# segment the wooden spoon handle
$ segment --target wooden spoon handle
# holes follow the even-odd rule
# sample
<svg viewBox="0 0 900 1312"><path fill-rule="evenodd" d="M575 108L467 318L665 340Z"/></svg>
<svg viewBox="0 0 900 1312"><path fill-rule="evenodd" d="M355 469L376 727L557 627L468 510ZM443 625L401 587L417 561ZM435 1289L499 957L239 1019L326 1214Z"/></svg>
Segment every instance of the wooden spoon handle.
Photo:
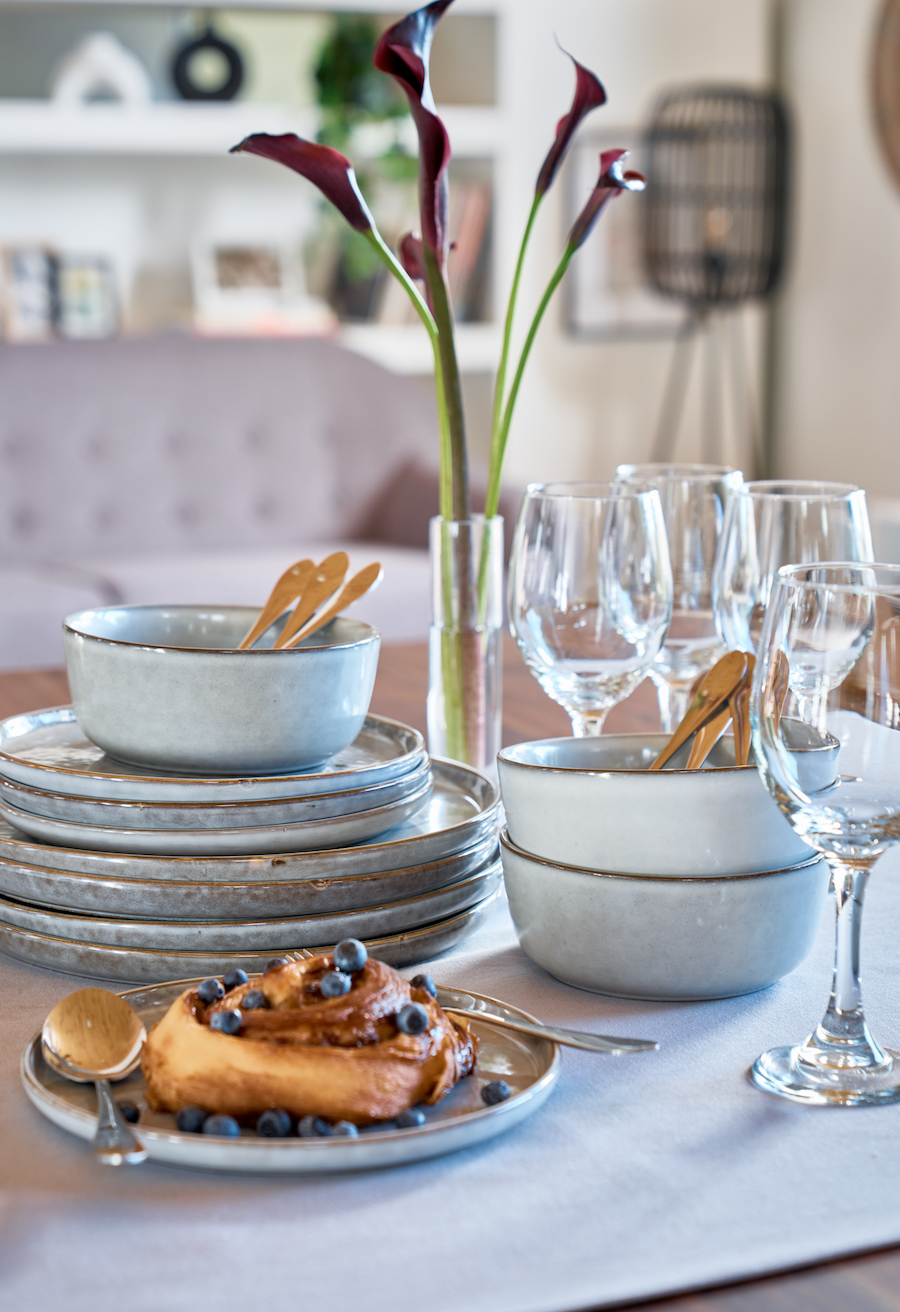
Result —
<svg viewBox="0 0 900 1312"><path fill-rule="evenodd" d="M238 650L247 649L297 600L308 582L314 568L314 562L310 559L304 559L290 566L278 580L272 590L256 621L238 646Z"/></svg>
<svg viewBox="0 0 900 1312"><path fill-rule="evenodd" d="M283 649L290 644L292 638L321 605L331 597L344 580L350 562L345 552L337 552L327 558L318 566L300 598L294 611L288 619L274 645L275 648Z"/></svg>
<svg viewBox="0 0 900 1312"><path fill-rule="evenodd" d="M285 646L294 647L305 638L322 627L348 606L377 585L381 578L382 568L379 562L374 562L361 570L346 583L332 606L318 615L300 631L294 635Z"/></svg>
<svg viewBox="0 0 900 1312"><path fill-rule="evenodd" d="M723 708L698 730L694 739L686 767L689 770L699 769L719 739L723 735L732 716L731 704L727 701Z"/></svg>

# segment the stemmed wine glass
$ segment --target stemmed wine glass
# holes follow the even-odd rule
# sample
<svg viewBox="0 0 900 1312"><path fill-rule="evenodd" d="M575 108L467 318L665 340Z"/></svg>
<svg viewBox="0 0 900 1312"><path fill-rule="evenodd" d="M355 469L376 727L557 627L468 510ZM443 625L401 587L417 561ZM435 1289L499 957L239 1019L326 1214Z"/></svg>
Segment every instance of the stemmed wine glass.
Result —
<svg viewBox="0 0 900 1312"><path fill-rule="evenodd" d="M599 735L609 709L630 694L645 677L664 641L672 611L672 580L660 497L656 490L637 490L610 483L553 483L529 485L518 519L510 566L509 598L511 629L526 663L546 693L564 707L571 717L574 736Z"/></svg>
<svg viewBox="0 0 900 1312"><path fill-rule="evenodd" d="M649 673L657 689L661 723L665 733L671 733L685 716L693 684L727 649L716 628L712 601L713 567L729 498L742 483L742 473L729 465L648 463L618 466L616 481L633 488L656 488L660 494L667 535L674 590L672 619L664 645Z"/></svg>
<svg viewBox="0 0 900 1312"><path fill-rule="evenodd" d="M743 483L728 503L713 574L713 601L716 623L727 649L755 652L774 581L780 566L833 560L874 561L874 551L864 491L855 485L803 480L774 480Z"/></svg>
<svg viewBox="0 0 900 1312"><path fill-rule="evenodd" d="M870 871L881 853L900 840L900 566L850 562L793 565L779 570L762 629L751 703L754 747L763 781L796 831L829 862L837 913L836 951L831 995L823 1020L803 1043L764 1052L753 1065L751 1077L759 1087L795 1100L819 1104L880 1103L900 1100L900 1054L881 1047L869 1032L863 1012L859 973L860 932L863 898ZM812 735L832 734L840 744L834 779L804 778L781 736L779 718L785 674L789 689L786 710L807 724Z"/></svg>

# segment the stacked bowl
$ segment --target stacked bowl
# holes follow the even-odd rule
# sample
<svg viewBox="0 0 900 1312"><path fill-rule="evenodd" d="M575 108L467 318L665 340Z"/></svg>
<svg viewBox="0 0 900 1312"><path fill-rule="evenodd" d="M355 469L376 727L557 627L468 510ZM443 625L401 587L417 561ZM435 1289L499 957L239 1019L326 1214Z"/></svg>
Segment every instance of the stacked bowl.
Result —
<svg viewBox="0 0 900 1312"><path fill-rule="evenodd" d="M733 739L722 739L701 770L648 769L668 739L661 734L535 741L502 750L497 761L508 827L501 834L502 862L511 911L522 948L538 964L567 983L608 995L657 1000L686 1000L733 996L763 989L795 968L810 950L827 897L828 867L797 835L768 794L755 766L735 767Z"/></svg>
<svg viewBox="0 0 900 1312"><path fill-rule="evenodd" d="M139 983L220 973L231 967L261 970L274 954L322 950L345 936L361 937L386 961L403 965L436 954L471 933L500 894L501 874L496 845L498 795L489 778L456 763L429 759L420 734L398 722L367 714L378 654L378 634L366 625L340 619L292 650L236 649L257 612L242 608L116 607L72 617L66 625L67 663L74 704L14 717L0 727L0 948L20 958L74 973Z"/></svg>

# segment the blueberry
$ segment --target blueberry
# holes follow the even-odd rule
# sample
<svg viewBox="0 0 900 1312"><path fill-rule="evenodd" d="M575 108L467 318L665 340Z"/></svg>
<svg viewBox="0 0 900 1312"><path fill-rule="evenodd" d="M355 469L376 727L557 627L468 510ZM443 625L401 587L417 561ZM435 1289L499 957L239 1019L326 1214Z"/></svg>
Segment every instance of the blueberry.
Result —
<svg viewBox="0 0 900 1312"><path fill-rule="evenodd" d="M417 1127L423 1125L426 1119L423 1111L418 1108L411 1108L400 1114L396 1119L396 1126L401 1129Z"/></svg>
<svg viewBox="0 0 900 1312"><path fill-rule="evenodd" d="M129 1100L120 1100L117 1105L119 1111L127 1123L134 1124L140 1120L140 1110L135 1103Z"/></svg>
<svg viewBox="0 0 900 1312"><path fill-rule="evenodd" d="M224 987L226 991L230 991L239 986L248 983L248 976L246 972L239 968L235 968L226 974L223 978Z"/></svg>
<svg viewBox="0 0 900 1312"><path fill-rule="evenodd" d="M333 998L345 995L351 989L352 981L349 975L336 971L331 971L324 975L320 983L320 991L325 998Z"/></svg>
<svg viewBox="0 0 900 1312"><path fill-rule="evenodd" d="M264 1137L279 1138L287 1137L291 1133L292 1123L289 1114L281 1108L276 1109L268 1109L261 1114L256 1123L256 1129L258 1134Z"/></svg>
<svg viewBox="0 0 900 1312"><path fill-rule="evenodd" d="M402 1007L395 1017L396 1025L401 1032L412 1035L419 1035L428 1027L429 1017L426 1008L419 1003L409 1002Z"/></svg>
<svg viewBox="0 0 900 1312"><path fill-rule="evenodd" d="M427 974L417 974L410 982L413 988L425 990L432 998L436 998L436 986L431 976Z"/></svg>
<svg viewBox="0 0 900 1312"><path fill-rule="evenodd" d="M350 938L339 943L334 950L333 956L335 969L350 974L354 973L362 969L366 962L368 954L365 945L357 939Z"/></svg>
<svg viewBox="0 0 900 1312"><path fill-rule="evenodd" d="M510 1096L511 1091L509 1086L505 1080L495 1080L483 1086L481 1090L481 1096L484 1103L489 1106L495 1105L507 1100Z"/></svg>
<svg viewBox="0 0 900 1312"><path fill-rule="evenodd" d="M247 992L243 997L241 1001L242 1008L246 1010L261 1009L268 1009L269 1003L265 995L259 989L254 989Z"/></svg>
<svg viewBox="0 0 900 1312"><path fill-rule="evenodd" d="M202 1134L224 1137L238 1137L240 1133L240 1128L237 1122L233 1117L226 1115L213 1115L206 1118L202 1127Z"/></svg>
<svg viewBox="0 0 900 1312"><path fill-rule="evenodd" d="M208 978L201 983L197 989L198 996L203 1003L210 1004L222 998L225 991L221 982L215 978Z"/></svg>
<svg viewBox="0 0 900 1312"><path fill-rule="evenodd" d="M349 1121L343 1120L335 1123L332 1128L332 1134L336 1137L345 1137L354 1138L358 1137L359 1133L357 1126Z"/></svg>
<svg viewBox="0 0 900 1312"><path fill-rule="evenodd" d="M315 1115L307 1115L299 1121L297 1129L298 1135L303 1138L328 1137L332 1134L332 1126L325 1120Z"/></svg>
<svg viewBox="0 0 900 1312"><path fill-rule="evenodd" d="M200 1133L208 1114L200 1108L195 1106L188 1106L180 1109L176 1116L176 1123L179 1130L186 1133Z"/></svg>
<svg viewBox="0 0 900 1312"><path fill-rule="evenodd" d="M239 1009L227 1009L214 1013L210 1021L210 1028L228 1035L235 1035L241 1027L242 1021L242 1015Z"/></svg>
<svg viewBox="0 0 900 1312"><path fill-rule="evenodd" d="M289 959L285 956L271 958L265 968L267 972L275 970L289 963Z"/></svg>

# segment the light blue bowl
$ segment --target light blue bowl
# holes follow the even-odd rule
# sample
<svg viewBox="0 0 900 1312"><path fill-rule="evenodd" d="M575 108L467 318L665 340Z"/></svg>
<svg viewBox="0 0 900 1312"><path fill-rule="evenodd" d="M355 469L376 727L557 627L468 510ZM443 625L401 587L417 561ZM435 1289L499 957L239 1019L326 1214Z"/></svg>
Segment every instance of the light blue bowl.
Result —
<svg viewBox="0 0 900 1312"><path fill-rule="evenodd" d="M108 754L128 763L188 774L268 774L315 767L351 743L359 733L370 705L380 646L379 632L361 621L339 618L294 648L282 651L264 647L241 651L235 649L259 613L253 607L121 606L84 611L69 617L64 624L67 671L76 717L84 734Z"/></svg>

